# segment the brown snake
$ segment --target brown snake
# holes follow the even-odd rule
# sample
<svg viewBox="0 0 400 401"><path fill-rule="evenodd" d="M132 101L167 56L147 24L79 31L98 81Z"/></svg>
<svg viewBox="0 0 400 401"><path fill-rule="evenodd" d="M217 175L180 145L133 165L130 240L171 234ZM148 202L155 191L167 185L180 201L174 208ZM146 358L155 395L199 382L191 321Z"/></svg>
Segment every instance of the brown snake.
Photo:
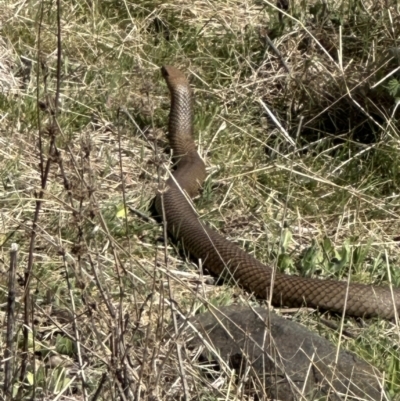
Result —
<svg viewBox="0 0 400 401"><path fill-rule="evenodd" d="M306 278L276 272L273 278L273 268L263 264L199 220L198 216L187 198L192 198L197 194L206 176L205 166L197 151L193 136L193 105L192 92L185 75L173 66L163 66L162 74L167 83L171 96L171 107L169 119L169 139L176 165L176 169L167 181L165 189L159 192L156 198L156 210L164 218L169 232L183 243L184 248L197 259L201 259L206 268L218 276L227 269L239 285L252 292L258 297L267 299L273 279L273 294L272 299L273 305L294 307L307 306L340 313L344 311L347 315L368 317L377 316L391 320L395 315L395 309L400 313L400 289L393 287L393 296L389 287L354 284L348 286L347 282Z"/></svg>

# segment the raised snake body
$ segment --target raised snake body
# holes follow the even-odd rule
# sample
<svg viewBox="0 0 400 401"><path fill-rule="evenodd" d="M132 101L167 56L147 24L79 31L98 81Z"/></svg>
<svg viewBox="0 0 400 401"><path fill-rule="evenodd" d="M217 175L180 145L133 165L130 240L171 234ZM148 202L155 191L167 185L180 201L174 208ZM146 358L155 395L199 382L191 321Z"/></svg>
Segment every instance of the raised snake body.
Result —
<svg viewBox="0 0 400 401"><path fill-rule="evenodd" d="M194 257L202 260L203 266L218 276L227 270L238 284L262 298L268 299L272 280L273 282L272 304L279 306L299 307L303 305L339 313L344 312L348 315L369 317L378 316L387 319L395 318L395 310L400 311L400 289L386 287L356 284L339 281L314 279L288 275L277 272L273 275L273 268L263 264L212 229L202 223L187 198L196 195L206 176L205 166L197 151L193 138L193 107L192 91L184 74L173 66L163 66L162 74L166 81L171 95L171 107L169 119L169 139L177 168L167 181L165 189L158 193L156 199L156 211L164 218L169 232L183 243L184 248Z"/></svg>

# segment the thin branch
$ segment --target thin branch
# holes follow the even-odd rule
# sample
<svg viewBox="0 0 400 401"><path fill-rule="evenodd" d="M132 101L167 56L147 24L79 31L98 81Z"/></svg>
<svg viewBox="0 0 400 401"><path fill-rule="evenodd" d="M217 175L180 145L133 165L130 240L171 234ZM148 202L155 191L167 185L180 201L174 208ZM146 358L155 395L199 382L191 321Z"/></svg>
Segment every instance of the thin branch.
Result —
<svg viewBox="0 0 400 401"><path fill-rule="evenodd" d="M11 245L10 256L10 265L8 285L8 293L7 316L7 331L6 348L4 354L5 365L4 372L4 394L7 400L12 400L12 385L14 361L14 343L15 321L15 280L17 261L18 245L14 243Z"/></svg>

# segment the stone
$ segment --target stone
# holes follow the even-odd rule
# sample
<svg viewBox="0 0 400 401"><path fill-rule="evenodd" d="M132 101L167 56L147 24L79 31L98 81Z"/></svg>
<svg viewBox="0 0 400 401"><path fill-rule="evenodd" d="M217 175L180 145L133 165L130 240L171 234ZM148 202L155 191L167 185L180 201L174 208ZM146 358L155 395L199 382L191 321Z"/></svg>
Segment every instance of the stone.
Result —
<svg viewBox="0 0 400 401"><path fill-rule="evenodd" d="M216 311L204 313L189 319L196 330L187 325L186 331L191 337L187 344L189 349L194 349L208 342L212 347L206 345L200 355L200 359L208 364L213 363L217 369L221 369L220 363L213 349L236 371L238 380L243 379L247 384L245 392L259 399L269 399L289 401L313 399L334 400L378 400L385 399L384 393L381 387L382 379L379 371L350 352L343 350L339 351L336 364L337 347L325 339L295 322L288 320L260 307L253 309L237 306L221 307Z"/></svg>

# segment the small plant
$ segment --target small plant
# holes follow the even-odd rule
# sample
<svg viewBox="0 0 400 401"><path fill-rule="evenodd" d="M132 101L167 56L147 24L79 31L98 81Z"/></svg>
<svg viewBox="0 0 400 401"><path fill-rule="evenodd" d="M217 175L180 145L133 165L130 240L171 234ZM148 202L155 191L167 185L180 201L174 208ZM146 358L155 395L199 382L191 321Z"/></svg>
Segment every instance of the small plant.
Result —
<svg viewBox="0 0 400 401"><path fill-rule="evenodd" d="M387 86L387 88L391 96L395 97L393 98L397 98L399 97L400 89L400 82L398 79L394 78L390 80L389 79Z"/></svg>

